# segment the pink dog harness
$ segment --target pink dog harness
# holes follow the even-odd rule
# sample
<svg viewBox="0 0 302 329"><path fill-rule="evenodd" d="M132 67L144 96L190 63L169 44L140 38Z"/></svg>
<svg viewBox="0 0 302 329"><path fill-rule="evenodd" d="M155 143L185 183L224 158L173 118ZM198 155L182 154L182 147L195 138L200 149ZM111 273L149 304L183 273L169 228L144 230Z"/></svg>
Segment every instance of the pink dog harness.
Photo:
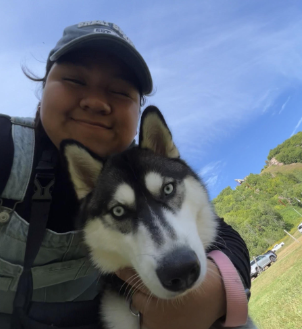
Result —
<svg viewBox="0 0 302 329"><path fill-rule="evenodd" d="M215 263L219 270L224 284L226 295L226 301L227 305L225 322L223 324L224 327L235 327L244 325L247 321L248 313L248 300L244 288L243 284L238 273L236 269L230 260L225 254L218 250L214 250L208 254L208 258L210 259Z"/></svg>

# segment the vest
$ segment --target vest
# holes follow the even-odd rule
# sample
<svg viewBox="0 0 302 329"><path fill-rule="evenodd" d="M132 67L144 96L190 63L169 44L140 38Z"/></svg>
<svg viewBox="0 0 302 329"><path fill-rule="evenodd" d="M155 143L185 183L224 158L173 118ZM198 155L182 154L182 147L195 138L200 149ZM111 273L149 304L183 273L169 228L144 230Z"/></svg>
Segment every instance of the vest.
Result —
<svg viewBox="0 0 302 329"><path fill-rule="evenodd" d="M45 235L32 269L33 283L33 292L32 301L47 303L93 300L97 295L97 283L98 273L87 257L87 250L82 241L80 231L59 233L46 229ZM11 209L3 206L0 199L0 329L9 328L8 322L13 310L13 302L19 279L23 269L22 265L24 258L26 242L29 224L14 211L15 206ZM11 118L12 126L12 134L14 146L14 154L11 172L4 190L0 198L15 200L15 205L23 200L27 190L33 168L33 164L35 145L35 136L33 118L18 118Z"/></svg>

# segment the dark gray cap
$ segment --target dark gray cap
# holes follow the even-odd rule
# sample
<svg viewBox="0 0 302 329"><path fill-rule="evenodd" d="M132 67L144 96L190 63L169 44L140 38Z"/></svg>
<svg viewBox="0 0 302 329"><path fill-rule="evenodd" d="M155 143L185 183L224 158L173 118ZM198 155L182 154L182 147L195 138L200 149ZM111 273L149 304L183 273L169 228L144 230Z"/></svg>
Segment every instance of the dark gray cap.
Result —
<svg viewBox="0 0 302 329"><path fill-rule="evenodd" d="M133 70L140 84L142 94L148 94L152 92L153 87L152 78L148 67L146 63L131 41L116 24L97 20L93 21L84 22L64 28L63 37L59 40L54 49L50 52L48 60L51 61L55 61L63 55L73 50L85 47L96 47L107 50L121 59L132 70Z"/></svg>

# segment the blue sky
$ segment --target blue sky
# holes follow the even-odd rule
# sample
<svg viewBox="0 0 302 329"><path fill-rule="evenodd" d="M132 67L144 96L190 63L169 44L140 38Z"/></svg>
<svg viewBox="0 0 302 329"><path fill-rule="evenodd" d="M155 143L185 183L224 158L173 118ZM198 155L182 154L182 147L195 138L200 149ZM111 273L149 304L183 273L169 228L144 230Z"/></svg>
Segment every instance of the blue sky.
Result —
<svg viewBox="0 0 302 329"><path fill-rule="evenodd" d="M60 37L65 27L78 22L97 19L113 22L120 26L140 51L150 68L154 80L155 92L146 103L156 105L162 110L171 129L182 156L203 178L209 189L212 198L218 195L223 188L236 186L235 178L243 178L251 173L259 173L270 150L301 129L302 125L302 7L299 1L283 0L220 0L206 1L200 0L188 1L168 0L164 1L120 0L103 1L99 0L39 0L2 0L0 16L1 43L0 62L0 112L20 116L34 116L37 100L37 85L23 76L20 65L25 64L38 75L43 75L48 54Z"/></svg>

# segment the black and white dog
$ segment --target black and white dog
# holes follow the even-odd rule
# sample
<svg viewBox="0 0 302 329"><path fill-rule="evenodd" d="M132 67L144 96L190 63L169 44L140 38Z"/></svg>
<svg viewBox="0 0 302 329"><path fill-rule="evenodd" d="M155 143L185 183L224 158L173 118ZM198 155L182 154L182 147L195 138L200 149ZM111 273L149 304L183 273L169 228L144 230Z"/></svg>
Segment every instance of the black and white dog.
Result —
<svg viewBox="0 0 302 329"><path fill-rule="evenodd" d="M200 285L205 277L207 270L206 248L216 239L216 216L205 188L198 177L186 163L179 158L179 153L173 142L171 133L160 111L155 106L149 106L142 114L139 141L139 145L104 160L97 157L78 142L67 140L62 142L62 150L76 193L81 202L79 218L83 232L85 242L90 250L92 260L102 274L112 273L124 267L133 267L145 285L155 296L164 299L172 299L180 296ZM104 328L121 329L139 328L137 320L129 311L129 303L123 295L113 289L106 289L101 298L101 318ZM250 323L242 328L256 328Z"/></svg>

